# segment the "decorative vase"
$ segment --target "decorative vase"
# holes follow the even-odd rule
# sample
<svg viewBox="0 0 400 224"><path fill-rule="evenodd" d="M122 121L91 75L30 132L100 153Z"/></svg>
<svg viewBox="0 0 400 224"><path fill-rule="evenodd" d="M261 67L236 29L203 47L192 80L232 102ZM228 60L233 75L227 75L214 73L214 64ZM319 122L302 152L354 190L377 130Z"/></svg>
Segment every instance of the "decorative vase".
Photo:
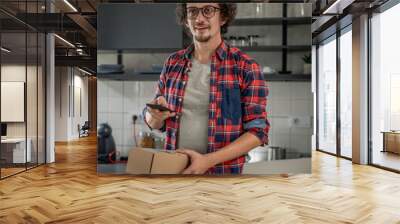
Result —
<svg viewBox="0 0 400 224"><path fill-rule="evenodd" d="M311 74L311 64L304 64L303 70L303 74Z"/></svg>

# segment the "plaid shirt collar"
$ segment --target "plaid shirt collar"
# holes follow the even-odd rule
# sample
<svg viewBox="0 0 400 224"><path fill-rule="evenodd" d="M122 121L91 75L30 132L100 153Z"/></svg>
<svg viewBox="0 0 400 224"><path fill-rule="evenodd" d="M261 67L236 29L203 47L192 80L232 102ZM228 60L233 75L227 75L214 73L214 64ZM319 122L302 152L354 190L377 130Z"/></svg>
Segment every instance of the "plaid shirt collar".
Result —
<svg viewBox="0 0 400 224"><path fill-rule="evenodd" d="M224 60L227 55L228 50L229 46L223 39L219 45L216 50L216 54L217 54L220 60ZM192 52L194 51L194 44L192 43L185 49L184 50L183 55L185 59L191 59Z"/></svg>

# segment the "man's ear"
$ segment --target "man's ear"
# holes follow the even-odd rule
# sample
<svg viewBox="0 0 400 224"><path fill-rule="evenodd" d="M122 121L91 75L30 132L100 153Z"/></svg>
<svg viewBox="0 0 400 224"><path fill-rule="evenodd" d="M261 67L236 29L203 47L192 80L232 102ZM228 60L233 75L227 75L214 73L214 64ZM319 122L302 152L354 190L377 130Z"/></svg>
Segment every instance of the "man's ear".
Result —
<svg viewBox="0 0 400 224"><path fill-rule="evenodd" d="M184 29L186 29L190 31L190 28L187 22L184 22L183 27L184 25Z"/></svg>
<svg viewBox="0 0 400 224"><path fill-rule="evenodd" d="M222 26L226 24L227 20L227 19L221 16L220 19L220 26Z"/></svg>

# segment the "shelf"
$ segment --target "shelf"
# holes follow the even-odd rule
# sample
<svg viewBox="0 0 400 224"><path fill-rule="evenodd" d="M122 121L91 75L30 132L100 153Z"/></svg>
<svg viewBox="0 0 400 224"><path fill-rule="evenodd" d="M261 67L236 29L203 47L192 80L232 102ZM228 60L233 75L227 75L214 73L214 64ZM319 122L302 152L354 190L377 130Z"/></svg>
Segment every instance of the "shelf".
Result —
<svg viewBox="0 0 400 224"><path fill-rule="evenodd" d="M261 25L282 25L283 22L286 21L288 25L307 25L307 24L311 25L311 17L292 17L288 18L278 17L273 17L269 18L241 18L235 19L231 25L236 26L240 26Z"/></svg>
<svg viewBox="0 0 400 224"><path fill-rule="evenodd" d="M160 73L136 73L132 74L126 73L122 73L124 74L99 74L96 76L100 79L105 79L123 81L155 81L159 80L160 76Z"/></svg>
<svg viewBox="0 0 400 224"><path fill-rule="evenodd" d="M266 82L267 81L305 81L310 82L311 80L311 74L264 74Z"/></svg>
<svg viewBox="0 0 400 224"><path fill-rule="evenodd" d="M100 79L104 79L122 81L158 81L160 77L160 73L147 73L145 74L99 74L96 76ZM266 81L311 81L311 75L309 74L264 74Z"/></svg>
<svg viewBox="0 0 400 224"><path fill-rule="evenodd" d="M132 49L134 48L128 49L130 48L127 48L123 49L98 49L97 53L115 53L119 50L122 50L124 54L125 53L172 53L182 49L183 48L140 48Z"/></svg>
<svg viewBox="0 0 400 224"><path fill-rule="evenodd" d="M274 46L251 46L241 47L239 46L237 47L243 51L273 51L271 52L281 51L285 49L289 51L311 51L311 45L289 45L283 46L285 45L278 45Z"/></svg>

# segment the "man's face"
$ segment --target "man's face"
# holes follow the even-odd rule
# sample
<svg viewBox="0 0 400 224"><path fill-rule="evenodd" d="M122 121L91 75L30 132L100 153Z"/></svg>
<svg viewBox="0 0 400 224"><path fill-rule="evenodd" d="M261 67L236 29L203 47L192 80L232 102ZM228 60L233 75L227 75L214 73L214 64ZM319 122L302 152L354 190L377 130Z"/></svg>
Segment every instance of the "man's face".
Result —
<svg viewBox="0 0 400 224"><path fill-rule="evenodd" d="M189 3L186 5L187 19L187 24L186 24L189 28L196 41L201 42L207 42L213 37L220 34L220 27L225 23L221 19L220 8L218 3Z"/></svg>

